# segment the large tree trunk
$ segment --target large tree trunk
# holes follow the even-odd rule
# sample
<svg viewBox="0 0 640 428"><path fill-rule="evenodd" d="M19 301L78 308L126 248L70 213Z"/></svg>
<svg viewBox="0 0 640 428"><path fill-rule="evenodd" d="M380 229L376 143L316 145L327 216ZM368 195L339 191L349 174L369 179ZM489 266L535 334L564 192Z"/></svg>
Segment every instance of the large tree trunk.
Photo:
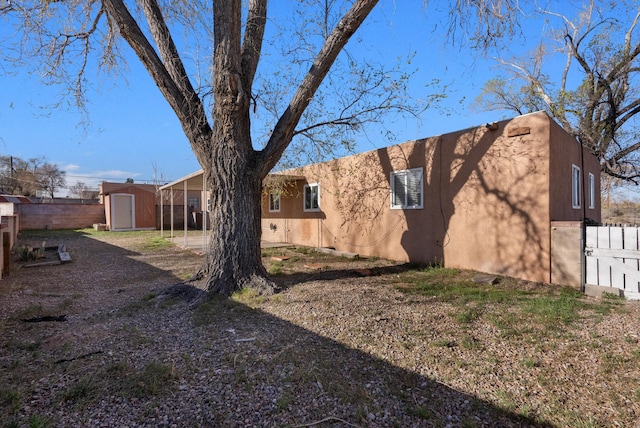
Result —
<svg viewBox="0 0 640 428"><path fill-rule="evenodd" d="M267 278L267 274L261 260L261 191L262 177L256 175L242 156L226 155L213 155L213 165L205 170L211 201L211 209L209 219L211 226L211 233L204 263L195 279L202 281L200 287L210 293L229 296L234 292L245 287L251 288L262 294L272 294L275 290L275 285ZM224 152L229 150L223 146Z"/></svg>
<svg viewBox="0 0 640 428"><path fill-rule="evenodd" d="M260 245L261 229L261 208L262 176L258 175L252 161L253 157L252 153L246 153L246 144L237 142L248 138L248 123L241 119L217 130L220 134L211 154L211 164L205 167L207 185L211 200L211 209L209 217L211 228L209 242L203 266L195 277L200 283L200 287L210 293L229 296L234 292L245 287L254 289L261 294L272 294L275 290L275 286L267 277L267 273L262 264Z"/></svg>
<svg viewBox="0 0 640 428"><path fill-rule="evenodd" d="M197 276L205 281L204 289L211 294L231 295L234 291L247 287L256 289L261 293L273 293L275 286L268 279L261 261L260 239L261 235L261 186L265 173L263 168L257 168L256 153L252 147L249 111L250 103L250 81L254 68L241 66L243 58L240 38L241 30L241 2L214 2L215 21L214 30L214 101L213 112L214 124L211 139L203 144L196 143L198 158L205 171L211 202L210 220L212 228L204 264Z"/></svg>

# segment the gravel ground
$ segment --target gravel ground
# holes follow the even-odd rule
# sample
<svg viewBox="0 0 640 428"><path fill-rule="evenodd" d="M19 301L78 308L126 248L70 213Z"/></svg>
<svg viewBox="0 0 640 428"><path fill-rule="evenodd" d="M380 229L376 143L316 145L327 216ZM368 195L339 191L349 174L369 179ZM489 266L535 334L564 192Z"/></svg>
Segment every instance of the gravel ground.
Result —
<svg viewBox="0 0 640 428"><path fill-rule="evenodd" d="M3 426L172 427L271 427L346 426L381 427L640 426L640 307L637 302L617 302L612 311L586 309L579 322L549 330L528 322L507 330L497 320L512 316L504 306L484 307L482 316L460 322L460 305L399 290L404 275L385 261L322 260L322 269L303 269L304 254L283 262L264 259L269 268L278 267L276 279L286 290L268 299L244 294L232 300L213 300L195 309L180 300L162 294L163 289L186 278L202 260L200 256L164 245L147 232L135 234L106 233L49 235L49 241L64 240L74 261L65 265L14 269L9 277L0 280L0 420ZM380 275L369 276L358 268L372 269ZM519 288L544 287L534 284L516 283ZM295 265L298 275L286 270Z"/></svg>

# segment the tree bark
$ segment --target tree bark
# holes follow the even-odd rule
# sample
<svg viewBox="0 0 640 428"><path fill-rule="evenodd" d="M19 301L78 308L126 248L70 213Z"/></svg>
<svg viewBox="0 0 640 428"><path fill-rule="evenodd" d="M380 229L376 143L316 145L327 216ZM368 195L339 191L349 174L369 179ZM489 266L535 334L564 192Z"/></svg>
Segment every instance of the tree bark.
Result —
<svg viewBox="0 0 640 428"><path fill-rule="evenodd" d="M275 284L269 280L261 260L261 191L262 181L280 157L289 143L301 115L342 49L376 4L378 0L358 0L330 34L305 78L301 83L288 108L281 118L264 150L254 151L250 131L250 92L261 49L264 24L266 20L266 1L252 0L249 4L250 25L241 44L241 0L214 3L214 103L213 112L214 124L210 145L196 152L204 169L211 194L212 210L210 214L212 228L205 263L196 278L207 279L203 289L210 293L228 295L244 287L252 288L262 294L270 294L276 290Z"/></svg>
<svg viewBox="0 0 640 428"><path fill-rule="evenodd" d="M204 263L194 280L202 281L200 287L209 293L228 296L243 288L252 288L260 294L271 294L277 290L275 284L268 279L266 271L262 264L260 243L261 237L261 191L262 179L251 173L247 168L247 164L237 157L234 162L229 156L221 155L214 167L207 169L218 173L208 173L206 177L211 200L211 209L209 216L211 228L209 241ZM220 168L224 170L226 174L219 174Z"/></svg>
<svg viewBox="0 0 640 428"><path fill-rule="evenodd" d="M228 295L247 286L263 294L273 293L277 287L269 280L261 261L261 201L262 181L279 160L292 138L300 118L340 52L379 0L356 0L331 33L280 119L264 149L260 151L253 150L250 119L251 91L261 52L267 13L267 0L249 0L244 40L241 9L244 2L240 0L214 1L213 107L211 128L207 120L202 103L185 75L185 70L156 0L143 0L142 5L157 48L153 47L122 0L103 0L108 16L117 25L119 32L134 50L177 115L206 177L211 209L210 214L211 233L204 264L191 281L210 294Z"/></svg>
<svg viewBox="0 0 640 428"><path fill-rule="evenodd" d="M250 104L250 89L244 85L251 85L257 61L247 63L245 55L245 68L242 63L241 26L241 1L214 2L214 100L213 113L214 123L210 142L197 153L205 173L210 197L210 215L211 233L204 263L196 277L205 280L204 289L210 293L230 296L233 292L246 287L254 289L263 294L272 294L276 287L268 278L261 261L261 189L264 176L256 166L256 153L252 147L249 110ZM259 32L254 44L261 45L262 36ZM260 12L266 14L266 5ZM252 6L259 3L264 2L252 2Z"/></svg>

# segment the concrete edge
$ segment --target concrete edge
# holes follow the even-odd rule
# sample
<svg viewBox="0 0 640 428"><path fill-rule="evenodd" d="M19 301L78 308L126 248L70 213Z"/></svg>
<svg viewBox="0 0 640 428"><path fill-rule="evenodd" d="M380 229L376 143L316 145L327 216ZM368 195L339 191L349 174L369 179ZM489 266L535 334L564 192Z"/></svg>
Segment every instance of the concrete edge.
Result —
<svg viewBox="0 0 640 428"><path fill-rule="evenodd" d="M605 293L612 294L624 298L624 291L618 288L612 287L601 286L589 284L585 284L584 294L588 296L595 297L601 297Z"/></svg>
<svg viewBox="0 0 640 428"><path fill-rule="evenodd" d="M353 253L335 250L335 249L324 247L317 247L316 250L320 252L334 255L353 259L359 258L359 256L357 253Z"/></svg>

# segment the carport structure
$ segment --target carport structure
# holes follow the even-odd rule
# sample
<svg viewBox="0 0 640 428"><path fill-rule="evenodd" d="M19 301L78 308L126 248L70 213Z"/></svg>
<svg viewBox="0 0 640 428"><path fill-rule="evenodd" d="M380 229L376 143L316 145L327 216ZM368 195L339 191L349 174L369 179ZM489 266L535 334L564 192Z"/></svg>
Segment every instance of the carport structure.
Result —
<svg viewBox="0 0 640 428"><path fill-rule="evenodd" d="M207 214L209 210L209 194L207 190L207 181L202 169L201 169L160 187L160 222L161 236L164 236L164 208L166 201L170 206L170 238L175 244L197 251L204 251L208 241L208 226L209 218ZM269 174L263 182L263 186L269 188L281 186L281 183L289 183L304 179L304 177L279 174ZM200 211L202 218L202 235L198 237L188 231L189 206L193 207L192 212L196 214ZM176 235L174 213L174 207L178 200L183 204L183 231L182 236ZM270 242L260 241L263 247L283 246L288 244L281 242ZM196 196L199 202L195 207Z"/></svg>
<svg viewBox="0 0 640 428"><path fill-rule="evenodd" d="M206 190L206 177L201 169L160 187L160 222L161 236L164 236L164 210L165 202L167 198L170 206L170 237L172 241L187 248L200 249L206 248L207 240L207 229L208 215L204 215L208 210L208 194ZM194 205L189 203L190 195L199 194L199 200L198 207L202 213L202 234L201 239L193 237L189 241L188 226L189 207ZM183 211L183 232L182 237L176 236L174 226L175 222L174 215L174 206L177 200L182 199Z"/></svg>

